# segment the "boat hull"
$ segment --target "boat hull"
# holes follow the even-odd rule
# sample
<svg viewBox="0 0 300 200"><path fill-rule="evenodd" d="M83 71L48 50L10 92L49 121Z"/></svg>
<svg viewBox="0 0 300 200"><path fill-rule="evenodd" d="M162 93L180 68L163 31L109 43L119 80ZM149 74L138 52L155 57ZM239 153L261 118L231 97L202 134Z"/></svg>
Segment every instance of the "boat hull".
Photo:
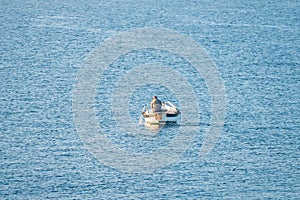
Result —
<svg viewBox="0 0 300 200"><path fill-rule="evenodd" d="M143 116L145 123L150 124L168 124L177 123L177 122L180 118L180 113L166 113L160 112L162 113L144 113Z"/></svg>

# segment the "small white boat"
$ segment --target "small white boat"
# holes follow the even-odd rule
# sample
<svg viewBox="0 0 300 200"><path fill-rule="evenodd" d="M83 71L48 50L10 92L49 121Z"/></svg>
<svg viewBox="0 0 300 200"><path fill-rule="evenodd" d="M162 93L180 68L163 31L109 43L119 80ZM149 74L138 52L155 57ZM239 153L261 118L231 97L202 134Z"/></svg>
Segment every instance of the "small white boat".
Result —
<svg viewBox="0 0 300 200"><path fill-rule="evenodd" d="M177 123L180 118L180 112L171 102L167 101L162 103L161 112L152 112L151 110L143 108L141 117L140 122L141 125L142 123L142 117L144 120L146 125L158 124L164 124Z"/></svg>

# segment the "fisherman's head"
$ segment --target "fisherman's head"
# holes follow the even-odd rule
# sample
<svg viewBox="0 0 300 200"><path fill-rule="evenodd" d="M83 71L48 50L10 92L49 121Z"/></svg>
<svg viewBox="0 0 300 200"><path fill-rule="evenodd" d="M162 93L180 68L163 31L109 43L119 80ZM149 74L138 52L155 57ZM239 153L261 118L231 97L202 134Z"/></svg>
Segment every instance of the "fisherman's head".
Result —
<svg viewBox="0 0 300 200"><path fill-rule="evenodd" d="M157 96L153 96L152 99L157 99Z"/></svg>

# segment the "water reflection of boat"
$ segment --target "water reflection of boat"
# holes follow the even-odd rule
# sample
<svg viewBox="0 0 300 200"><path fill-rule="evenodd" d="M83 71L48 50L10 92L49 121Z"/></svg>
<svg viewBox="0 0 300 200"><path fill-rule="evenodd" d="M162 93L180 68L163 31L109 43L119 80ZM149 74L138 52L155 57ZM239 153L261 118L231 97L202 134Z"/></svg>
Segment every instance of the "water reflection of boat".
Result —
<svg viewBox="0 0 300 200"><path fill-rule="evenodd" d="M145 107L143 108L141 117L140 122L141 125L142 123L142 119L144 119L145 123L145 125L166 124L168 124L177 123L180 118L180 112L171 102L167 101L162 103L161 110L160 112L153 112L149 109L145 109Z"/></svg>
<svg viewBox="0 0 300 200"><path fill-rule="evenodd" d="M164 127L164 124L160 124L156 123L158 124L144 123L144 126L153 131L159 131L160 129Z"/></svg>

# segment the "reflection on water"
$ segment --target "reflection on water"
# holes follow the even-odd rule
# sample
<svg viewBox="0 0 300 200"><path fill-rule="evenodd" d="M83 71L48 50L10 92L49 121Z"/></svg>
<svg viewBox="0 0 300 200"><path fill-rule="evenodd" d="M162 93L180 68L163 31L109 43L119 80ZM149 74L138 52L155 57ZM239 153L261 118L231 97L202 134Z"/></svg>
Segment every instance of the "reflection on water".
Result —
<svg viewBox="0 0 300 200"><path fill-rule="evenodd" d="M146 127L149 131L150 130L156 131L153 133L158 133L160 131L164 128L172 128L180 126L180 124L176 122L171 122L173 123L168 122L170 123L145 123L143 124L145 128ZM198 125L199 127L199 124Z"/></svg>
<svg viewBox="0 0 300 200"><path fill-rule="evenodd" d="M154 124L144 123L144 126L149 129L154 131L152 132L155 133L155 134L159 132L165 125L166 124Z"/></svg>

